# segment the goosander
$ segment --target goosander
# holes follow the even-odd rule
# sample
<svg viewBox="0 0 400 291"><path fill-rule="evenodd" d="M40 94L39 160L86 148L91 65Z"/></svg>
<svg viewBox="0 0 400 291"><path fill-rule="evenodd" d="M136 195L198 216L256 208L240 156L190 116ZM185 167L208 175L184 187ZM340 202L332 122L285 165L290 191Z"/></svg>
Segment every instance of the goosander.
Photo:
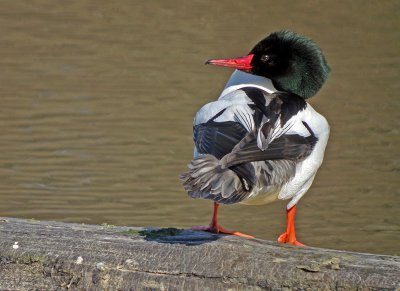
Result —
<svg viewBox="0 0 400 291"><path fill-rule="evenodd" d="M255 45L247 56L231 59L210 59L206 64L229 67L236 69L228 81L218 100L204 105L196 114L193 128L194 158L188 166L188 171L180 175L184 188L190 197L214 200L214 215L209 226L192 228L217 233L233 234L250 238L253 236L225 229L218 224L217 213L219 204L229 204L240 203L252 205L266 204L279 199L291 199L286 207L287 217L286 231L278 237L279 242L303 246L296 238L294 220L297 203L310 187L322 162L330 131L327 120L305 101L317 93L329 76L330 69L320 48L310 39L291 31L284 30L273 33Z"/></svg>

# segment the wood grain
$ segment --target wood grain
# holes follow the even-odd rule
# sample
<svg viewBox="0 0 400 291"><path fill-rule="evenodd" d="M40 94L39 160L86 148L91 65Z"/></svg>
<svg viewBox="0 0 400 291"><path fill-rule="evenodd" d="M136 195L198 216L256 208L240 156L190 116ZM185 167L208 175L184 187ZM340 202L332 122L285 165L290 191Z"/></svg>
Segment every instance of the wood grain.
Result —
<svg viewBox="0 0 400 291"><path fill-rule="evenodd" d="M187 230L167 229L151 229L62 223L58 222L26 220L10 218L0 218L0 290L47 290L64 289L97 290L237 290L317 290L395 290L400 288L400 257L321 249L308 247L300 248L257 239L246 239Z"/></svg>

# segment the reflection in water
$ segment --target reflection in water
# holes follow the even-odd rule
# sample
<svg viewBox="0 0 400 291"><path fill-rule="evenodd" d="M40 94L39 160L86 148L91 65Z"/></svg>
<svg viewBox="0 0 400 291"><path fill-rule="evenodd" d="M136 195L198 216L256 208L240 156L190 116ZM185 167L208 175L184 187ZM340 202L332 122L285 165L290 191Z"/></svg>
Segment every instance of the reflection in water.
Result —
<svg viewBox="0 0 400 291"><path fill-rule="evenodd" d="M356 1L346 4L346 9L335 3L321 3L311 0L297 4L290 1L266 4L262 1L235 3L220 1L212 6L201 1L152 1L136 4L130 1L95 1L58 2L43 0L34 5L29 1L5 1L0 16L0 33L2 40L0 48L0 135L0 215L8 216L83 222L151 226L188 226L208 223L213 205L208 201L188 199L177 177L186 167L192 153L191 124L195 111L202 105L216 98L228 77L231 70L203 66L204 59L215 57L232 57L246 54L256 41L274 30L288 28L312 37L321 45L332 68L331 80L311 102L315 108L327 117L332 127L326 158L313 186L298 207L298 240L313 246L392 254L399 253L400 223L396 207L399 203L399 134L398 125L400 59L398 55L399 26L398 17L399 6L396 1L368 3ZM222 207L220 217L222 225L269 239L275 240L285 227L285 201L263 206L236 206Z"/></svg>

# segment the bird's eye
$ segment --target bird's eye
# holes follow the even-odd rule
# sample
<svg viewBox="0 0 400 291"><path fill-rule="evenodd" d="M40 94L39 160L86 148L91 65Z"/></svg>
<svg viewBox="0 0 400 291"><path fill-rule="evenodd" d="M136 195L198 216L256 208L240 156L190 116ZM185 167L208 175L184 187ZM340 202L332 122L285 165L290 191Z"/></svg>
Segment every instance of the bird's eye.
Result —
<svg viewBox="0 0 400 291"><path fill-rule="evenodd" d="M261 57L261 61L265 63L268 63L270 59L269 55L262 55Z"/></svg>

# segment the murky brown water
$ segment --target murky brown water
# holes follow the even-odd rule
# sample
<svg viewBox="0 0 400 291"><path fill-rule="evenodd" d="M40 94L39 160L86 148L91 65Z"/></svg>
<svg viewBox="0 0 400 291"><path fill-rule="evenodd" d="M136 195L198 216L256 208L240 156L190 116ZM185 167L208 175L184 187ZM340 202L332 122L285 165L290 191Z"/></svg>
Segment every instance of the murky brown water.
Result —
<svg viewBox="0 0 400 291"><path fill-rule="evenodd" d="M311 103L329 119L332 129L325 161L310 191L299 204L297 221L299 240L313 246L390 254L400 254L399 141L400 6L398 1L352 1L345 4L314 0L302 1L300 5L290 1L271 2L261 1L115 1L2 1L0 16L0 216L7 216L80 222L131 225L184 227L209 223L212 208L210 201L188 199L178 179L178 174L184 171L192 153L191 126L193 115L201 105L216 98L230 74L229 70L202 65L204 60L211 57L227 57L243 55L261 38L278 29L289 28L314 38L324 50L333 71L329 82ZM285 228L285 201L263 206L230 206L221 208L220 219L224 226L247 232L274 241Z"/></svg>

